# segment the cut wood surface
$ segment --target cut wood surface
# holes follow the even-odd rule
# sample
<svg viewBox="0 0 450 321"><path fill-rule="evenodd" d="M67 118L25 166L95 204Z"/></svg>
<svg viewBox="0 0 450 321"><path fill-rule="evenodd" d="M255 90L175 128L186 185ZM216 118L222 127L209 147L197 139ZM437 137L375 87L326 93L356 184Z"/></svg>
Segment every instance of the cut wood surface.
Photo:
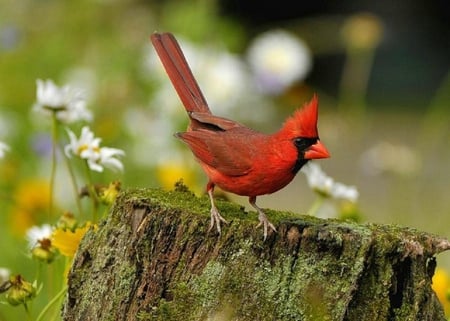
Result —
<svg viewBox="0 0 450 321"><path fill-rule="evenodd" d="M275 320L412 320L429 321L445 320L442 308L431 288L431 281L435 267L435 255L450 248L450 244L446 239L412 229L388 225L363 224L334 220L327 220L284 212L265 210L279 232L270 234L263 242L262 230L256 228L257 218L254 212L247 213L238 205L220 200L216 204L230 224L224 226L220 236L214 231L209 232L209 201L207 197L198 198L181 185L175 191L167 192L155 189L128 190L121 193L109 215L100 224L97 231L90 230L82 240L69 275L69 287L63 310L63 320L162 320L222 320Z"/></svg>

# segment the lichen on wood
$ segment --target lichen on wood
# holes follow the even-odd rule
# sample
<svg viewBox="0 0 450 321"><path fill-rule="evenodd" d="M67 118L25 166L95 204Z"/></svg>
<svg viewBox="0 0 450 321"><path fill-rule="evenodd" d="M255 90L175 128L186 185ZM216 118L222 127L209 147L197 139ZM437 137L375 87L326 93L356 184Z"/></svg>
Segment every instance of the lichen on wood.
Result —
<svg viewBox="0 0 450 321"><path fill-rule="evenodd" d="M208 232L209 220L209 200L205 197L196 197L182 186L175 191L167 192L156 189L129 190L122 193L111 212L100 225L98 230L87 233L80 246L69 274L69 288L63 311L63 320L276 320L445 320L442 308L430 286L435 264L435 255L450 248L449 242L442 238L412 229L395 226L354 223L266 210L278 230L263 241L261 229L255 229L255 213L246 213L243 207L224 201L216 202L222 213L229 221L219 237L215 231Z"/></svg>

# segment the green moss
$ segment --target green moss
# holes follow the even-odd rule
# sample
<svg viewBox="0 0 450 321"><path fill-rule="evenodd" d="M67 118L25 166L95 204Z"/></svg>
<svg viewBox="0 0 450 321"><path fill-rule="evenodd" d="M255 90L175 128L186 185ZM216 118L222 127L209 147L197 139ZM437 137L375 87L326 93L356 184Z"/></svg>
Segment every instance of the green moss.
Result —
<svg viewBox="0 0 450 321"><path fill-rule="evenodd" d="M160 189L129 189L122 192L120 198L132 201L135 205L140 203L144 206L150 203L156 203L162 206L173 209L175 208L184 211L189 210L190 213L210 217L210 201L207 195L197 197L190 191L185 188L178 185L174 191L167 191ZM228 220L236 219L255 222L255 215L248 215L243 206L227 201L216 199L215 201L218 208L222 215ZM283 220L296 217L297 213L283 212L265 209L265 213L269 216L271 221L276 224Z"/></svg>

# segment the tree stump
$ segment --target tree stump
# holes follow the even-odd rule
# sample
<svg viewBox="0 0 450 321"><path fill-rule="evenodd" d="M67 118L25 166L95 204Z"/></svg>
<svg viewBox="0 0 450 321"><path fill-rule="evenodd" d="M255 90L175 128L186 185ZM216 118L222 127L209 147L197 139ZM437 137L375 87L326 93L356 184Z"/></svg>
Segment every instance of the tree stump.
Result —
<svg viewBox="0 0 450 321"><path fill-rule="evenodd" d="M121 193L109 215L100 224L97 231L90 230L82 240L69 275L68 292L63 309L63 320L101 321L106 320L197 320L264 320L411 320L430 321L445 320L443 310L431 288L431 281L435 267L435 255L450 248L450 243L445 239L412 229L389 225L359 224L343 221L321 219L268 210L266 212L278 230L263 241L262 229L256 229L257 219L254 212L246 213L242 207L225 201L218 201L217 206L230 224L224 225L220 237L215 230L209 232L209 201L207 197L198 198L181 186L171 193L155 189L129 190Z"/></svg>

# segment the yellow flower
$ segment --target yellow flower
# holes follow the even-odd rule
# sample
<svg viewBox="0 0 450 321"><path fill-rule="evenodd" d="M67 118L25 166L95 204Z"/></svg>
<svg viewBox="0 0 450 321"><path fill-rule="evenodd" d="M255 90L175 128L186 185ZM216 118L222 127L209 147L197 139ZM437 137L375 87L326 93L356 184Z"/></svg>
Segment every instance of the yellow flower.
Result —
<svg viewBox="0 0 450 321"><path fill-rule="evenodd" d="M84 227L77 228L73 231L67 229L63 229L59 228L54 231L52 235L52 243L53 247L57 248L62 255L70 257L73 257L77 250L80 242L84 235L89 230L92 225L95 231L98 227L88 222Z"/></svg>
<svg viewBox="0 0 450 321"><path fill-rule="evenodd" d="M51 243L51 239L43 238L45 239L38 240L38 244L31 250L32 258L33 258L39 261L47 263L51 263L54 260L56 252L54 248Z"/></svg>
<svg viewBox="0 0 450 321"><path fill-rule="evenodd" d="M445 315L448 316L450 315L450 302L449 298L450 282L450 278L446 270L438 267L436 270L432 280L432 287L438 297L439 300L444 307Z"/></svg>
<svg viewBox="0 0 450 321"><path fill-rule="evenodd" d="M49 182L39 179L31 179L19 182L13 196L16 205L12 209L10 215L12 229L17 235L22 236L31 226L39 224L48 212L49 208L50 196Z"/></svg>
<svg viewBox="0 0 450 321"><path fill-rule="evenodd" d="M78 223L73 213L69 211L66 211L61 215L56 224L56 227L64 230L67 229L74 231Z"/></svg>
<svg viewBox="0 0 450 321"><path fill-rule="evenodd" d="M186 185L195 192L200 192L199 186L195 181L195 175L194 171L190 169L185 165L181 164L177 164L173 162L174 163L167 163L158 167L157 170L157 175L158 179L162 186L166 190L172 190L176 182L180 181L181 178Z"/></svg>
<svg viewBox="0 0 450 321"><path fill-rule="evenodd" d="M356 222L362 222L363 218L363 214L362 213L357 206L356 203L346 200L340 203L338 218L344 220L350 220Z"/></svg>
<svg viewBox="0 0 450 321"><path fill-rule="evenodd" d="M11 286L6 294L6 299L8 303L14 306L21 304L25 304L36 296L37 291L35 285L29 282L25 281L21 275L15 275L10 278L10 282Z"/></svg>
<svg viewBox="0 0 450 321"><path fill-rule="evenodd" d="M117 196L120 191L121 187L121 183L119 181L115 181L110 183L108 187L102 189L99 196L101 201L105 204L107 205L111 205L114 203Z"/></svg>
<svg viewBox="0 0 450 321"><path fill-rule="evenodd" d="M20 204L23 209L33 210L37 208L40 209L48 209L50 197L50 192L49 185L48 181L40 179L32 179L23 181L19 184L14 196L17 203Z"/></svg>

